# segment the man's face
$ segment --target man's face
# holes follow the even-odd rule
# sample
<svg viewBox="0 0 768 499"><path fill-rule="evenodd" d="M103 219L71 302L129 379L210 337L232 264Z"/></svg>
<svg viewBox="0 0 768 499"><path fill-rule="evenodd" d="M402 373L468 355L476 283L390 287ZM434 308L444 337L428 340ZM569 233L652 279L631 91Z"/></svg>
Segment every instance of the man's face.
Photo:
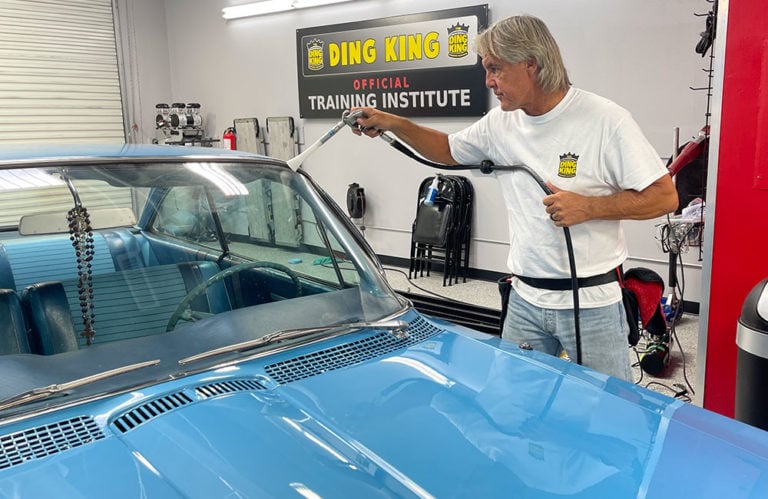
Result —
<svg viewBox="0 0 768 499"><path fill-rule="evenodd" d="M499 101L502 110L509 111L520 109L526 112L526 107L532 105L537 94L536 73L536 65L531 61L524 61L516 63L511 63L487 54L482 60L486 75L485 81L486 87L492 90Z"/></svg>

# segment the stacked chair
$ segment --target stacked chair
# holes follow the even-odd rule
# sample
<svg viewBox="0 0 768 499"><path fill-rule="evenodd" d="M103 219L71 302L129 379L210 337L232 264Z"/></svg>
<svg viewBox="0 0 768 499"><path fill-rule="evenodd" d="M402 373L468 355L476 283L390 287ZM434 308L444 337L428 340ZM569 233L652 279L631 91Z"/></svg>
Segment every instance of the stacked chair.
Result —
<svg viewBox="0 0 768 499"><path fill-rule="evenodd" d="M418 193L417 212L412 227L409 278L414 278L430 274L434 263L443 267L443 286L458 283L460 277L465 283L469 262L470 242L474 192L472 185L466 177L438 174L438 193L433 203L425 203L427 192L435 177L427 177L420 184Z"/></svg>

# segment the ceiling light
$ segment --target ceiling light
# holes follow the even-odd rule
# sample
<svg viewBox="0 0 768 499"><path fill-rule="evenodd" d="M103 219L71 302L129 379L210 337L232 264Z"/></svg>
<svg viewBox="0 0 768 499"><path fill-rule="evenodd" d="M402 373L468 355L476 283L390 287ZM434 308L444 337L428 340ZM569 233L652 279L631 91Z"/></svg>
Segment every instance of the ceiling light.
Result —
<svg viewBox="0 0 768 499"><path fill-rule="evenodd" d="M236 6L226 7L222 9L222 17L227 20L253 16L256 16L299 9L352 1L353 0L262 0L255 2Z"/></svg>

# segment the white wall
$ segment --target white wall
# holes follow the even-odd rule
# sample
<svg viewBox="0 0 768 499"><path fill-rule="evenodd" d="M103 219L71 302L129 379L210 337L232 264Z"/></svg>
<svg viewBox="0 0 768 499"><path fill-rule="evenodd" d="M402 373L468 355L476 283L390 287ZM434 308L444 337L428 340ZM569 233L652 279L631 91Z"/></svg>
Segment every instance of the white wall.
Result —
<svg viewBox="0 0 768 499"><path fill-rule="evenodd" d="M223 21L220 8L243 1L225 0L122 0L136 5L132 36L144 41L135 54L139 71L137 82L144 114L139 119L139 136L148 142L153 135L155 102L201 102L209 134L219 137L235 117L257 117L262 125L268 116L294 116L305 144L311 144L331 127L336 120L299 120L295 36L296 29L481 4L476 1L446 0L367 0L257 18ZM559 43L574 85L606 96L630 110L662 157L671 155L674 127L680 127L681 142L693 137L704 124L707 92L693 92L688 86L705 86L708 60L693 52L705 20L693 14L710 10L706 0L569 0L519 0L515 2L488 1L491 22L513 14L530 13L546 21ZM366 236L378 254L408 258L418 184L433 171L408 159L381 142L342 132L307 160L303 166L343 207L348 183L357 182L365 188L368 203ZM470 267L505 272L507 230L501 196L493 179L471 176L477 194ZM627 265L655 267L666 280L666 255L659 250L653 221L628 223L628 239L632 258ZM698 252L694 249L684 257L691 263L686 269L687 300L698 301ZM448 132L467 126L472 120L431 118L418 121ZM164 18L168 46L163 46L158 20ZM167 81L171 95L159 95ZM167 73L157 70L167 62Z"/></svg>
<svg viewBox="0 0 768 499"><path fill-rule="evenodd" d="M170 77L170 65L167 30L162 2L156 2L152 0L114 0L116 21L116 35L118 39L118 58L121 64L121 76L123 83L124 113L129 133L128 142L149 143L154 136L155 104L167 101L172 94Z"/></svg>

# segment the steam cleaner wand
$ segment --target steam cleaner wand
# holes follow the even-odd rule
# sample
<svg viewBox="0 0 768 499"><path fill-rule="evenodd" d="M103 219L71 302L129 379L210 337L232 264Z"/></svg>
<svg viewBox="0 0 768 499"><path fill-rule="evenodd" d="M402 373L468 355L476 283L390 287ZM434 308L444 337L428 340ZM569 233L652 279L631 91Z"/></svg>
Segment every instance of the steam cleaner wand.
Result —
<svg viewBox="0 0 768 499"><path fill-rule="evenodd" d="M295 171L299 168L306 158L336 134L339 130L345 126L356 127L356 119L362 115L362 110L358 110L354 111L344 111L342 118L336 125L329 130L319 139L298 155L288 160L287 163L290 168Z"/></svg>

